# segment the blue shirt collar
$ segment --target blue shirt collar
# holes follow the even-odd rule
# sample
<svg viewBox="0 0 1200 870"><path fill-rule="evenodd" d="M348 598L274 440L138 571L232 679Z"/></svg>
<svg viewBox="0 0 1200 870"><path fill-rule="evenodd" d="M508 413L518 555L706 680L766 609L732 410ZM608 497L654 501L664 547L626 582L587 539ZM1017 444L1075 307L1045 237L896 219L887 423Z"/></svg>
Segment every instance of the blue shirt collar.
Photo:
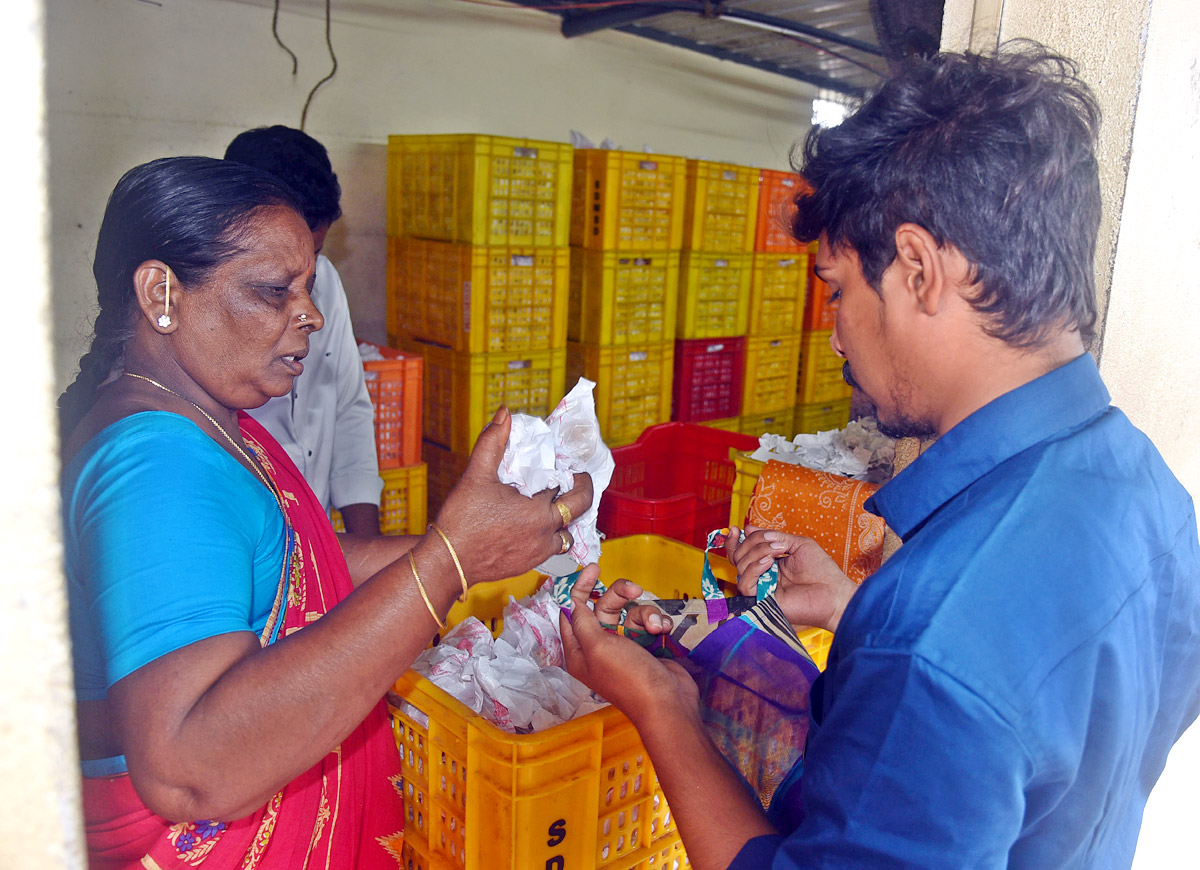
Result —
<svg viewBox="0 0 1200 870"><path fill-rule="evenodd" d="M904 540L942 505L1006 460L1060 432L1080 426L1103 411L1111 400L1092 356L1086 352L1074 360L994 400L962 420L866 502L865 508L883 517L889 526Z"/></svg>

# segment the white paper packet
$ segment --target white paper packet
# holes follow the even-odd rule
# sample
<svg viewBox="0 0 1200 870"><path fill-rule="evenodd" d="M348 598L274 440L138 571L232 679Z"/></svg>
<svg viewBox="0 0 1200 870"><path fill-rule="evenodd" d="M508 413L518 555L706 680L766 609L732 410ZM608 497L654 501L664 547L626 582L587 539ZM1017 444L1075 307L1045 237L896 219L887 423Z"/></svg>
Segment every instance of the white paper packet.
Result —
<svg viewBox="0 0 1200 870"><path fill-rule="evenodd" d="M500 728L513 733L528 733L543 730L606 705L566 672L558 626L559 607L553 601L548 583L531 597L518 601L512 598L504 611L504 631L494 640L484 624L471 616L452 629L439 645L423 652L414 663L413 668L459 701Z"/></svg>
<svg viewBox="0 0 1200 870"><path fill-rule="evenodd" d="M600 500L611 479L615 465L611 452L602 439L593 396L595 383L582 377L545 420L525 414L512 414L512 430L498 472L498 479L515 487L524 495L532 496L551 487L565 493L572 488L574 473L588 473L592 479L593 499L588 509L574 519L568 528L574 542L567 554L551 556L537 568L550 576L564 576L574 572L579 567L599 559L602 541L596 525Z"/></svg>

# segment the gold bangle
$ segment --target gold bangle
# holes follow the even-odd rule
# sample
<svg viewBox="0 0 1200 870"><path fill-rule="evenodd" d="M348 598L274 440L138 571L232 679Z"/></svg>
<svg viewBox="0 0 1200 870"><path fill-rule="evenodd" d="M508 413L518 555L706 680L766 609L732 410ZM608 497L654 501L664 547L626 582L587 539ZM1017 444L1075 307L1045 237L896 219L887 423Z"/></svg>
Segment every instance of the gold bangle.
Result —
<svg viewBox="0 0 1200 870"><path fill-rule="evenodd" d="M413 575L422 598L431 615L441 630L445 631L447 627L446 623L439 618L435 609L426 591L420 578L412 552L410 549L408 556Z"/></svg>
<svg viewBox="0 0 1200 870"><path fill-rule="evenodd" d="M461 602L466 601L468 593L468 583L462 566L454 548L446 535L436 523L430 523L429 527L436 531L447 547L449 551L459 576L462 588L462 596L457 600Z"/></svg>

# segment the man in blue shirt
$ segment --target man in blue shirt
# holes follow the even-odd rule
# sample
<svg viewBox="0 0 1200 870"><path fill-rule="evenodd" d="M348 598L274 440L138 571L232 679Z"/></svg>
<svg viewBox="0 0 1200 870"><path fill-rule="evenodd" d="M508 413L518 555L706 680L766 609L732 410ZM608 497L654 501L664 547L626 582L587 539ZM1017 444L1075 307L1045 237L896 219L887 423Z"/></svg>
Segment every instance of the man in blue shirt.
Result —
<svg viewBox="0 0 1200 870"><path fill-rule="evenodd" d="M1101 205L1094 142L1100 112L1072 64L1031 45L993 57L950 55L913 61L839 127L812 131L800 170L815 192L798 200L794 230L800 241L821 240L815 269L841 299L831 344L846 360L846 376L873 400L881 426L897 435L939 436L937 442L868 502L904 541L902 548L857 590L811 540L759 529L732 553L744 592L772 560L781 558L778 602L792 622L837 629L826 671L812 689L813 718L795 812L773 806L770 823L707 737L688 680L623 639L610 635L581 607L562 628L570 669L624 710L642 734L694 868L1109 868L1130 866L1148 793L1162 771L1169 749L1200 711L1200 551L1192 501L1147 439L1113 406L1089 353L1097 318L1092 266Z"/></svg>

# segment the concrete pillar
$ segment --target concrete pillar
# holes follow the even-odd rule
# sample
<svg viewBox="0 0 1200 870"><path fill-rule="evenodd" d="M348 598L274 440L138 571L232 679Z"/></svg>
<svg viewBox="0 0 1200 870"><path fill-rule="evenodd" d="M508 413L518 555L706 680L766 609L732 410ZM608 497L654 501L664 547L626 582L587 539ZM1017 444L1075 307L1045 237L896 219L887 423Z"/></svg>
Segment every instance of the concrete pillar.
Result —
<svg viewBox="0 0 1200 870"><path fill-rule="evenodd" d="M0 552L5 553L0 611L0 807L0 868L84 868L72 685L61 562L62 552L58 515L58 460L50 322L48 252L48 206L45 156L43 70L43 0L9 0L5 27L0 29L0 78L10 83L0 98L6 124L5 147L8 208L3 211L3 237L7 243L5 312L8 329L0 348L0 371L4 372L7 419L0 440L4 450L5 497L0 505Z"/></svg>

